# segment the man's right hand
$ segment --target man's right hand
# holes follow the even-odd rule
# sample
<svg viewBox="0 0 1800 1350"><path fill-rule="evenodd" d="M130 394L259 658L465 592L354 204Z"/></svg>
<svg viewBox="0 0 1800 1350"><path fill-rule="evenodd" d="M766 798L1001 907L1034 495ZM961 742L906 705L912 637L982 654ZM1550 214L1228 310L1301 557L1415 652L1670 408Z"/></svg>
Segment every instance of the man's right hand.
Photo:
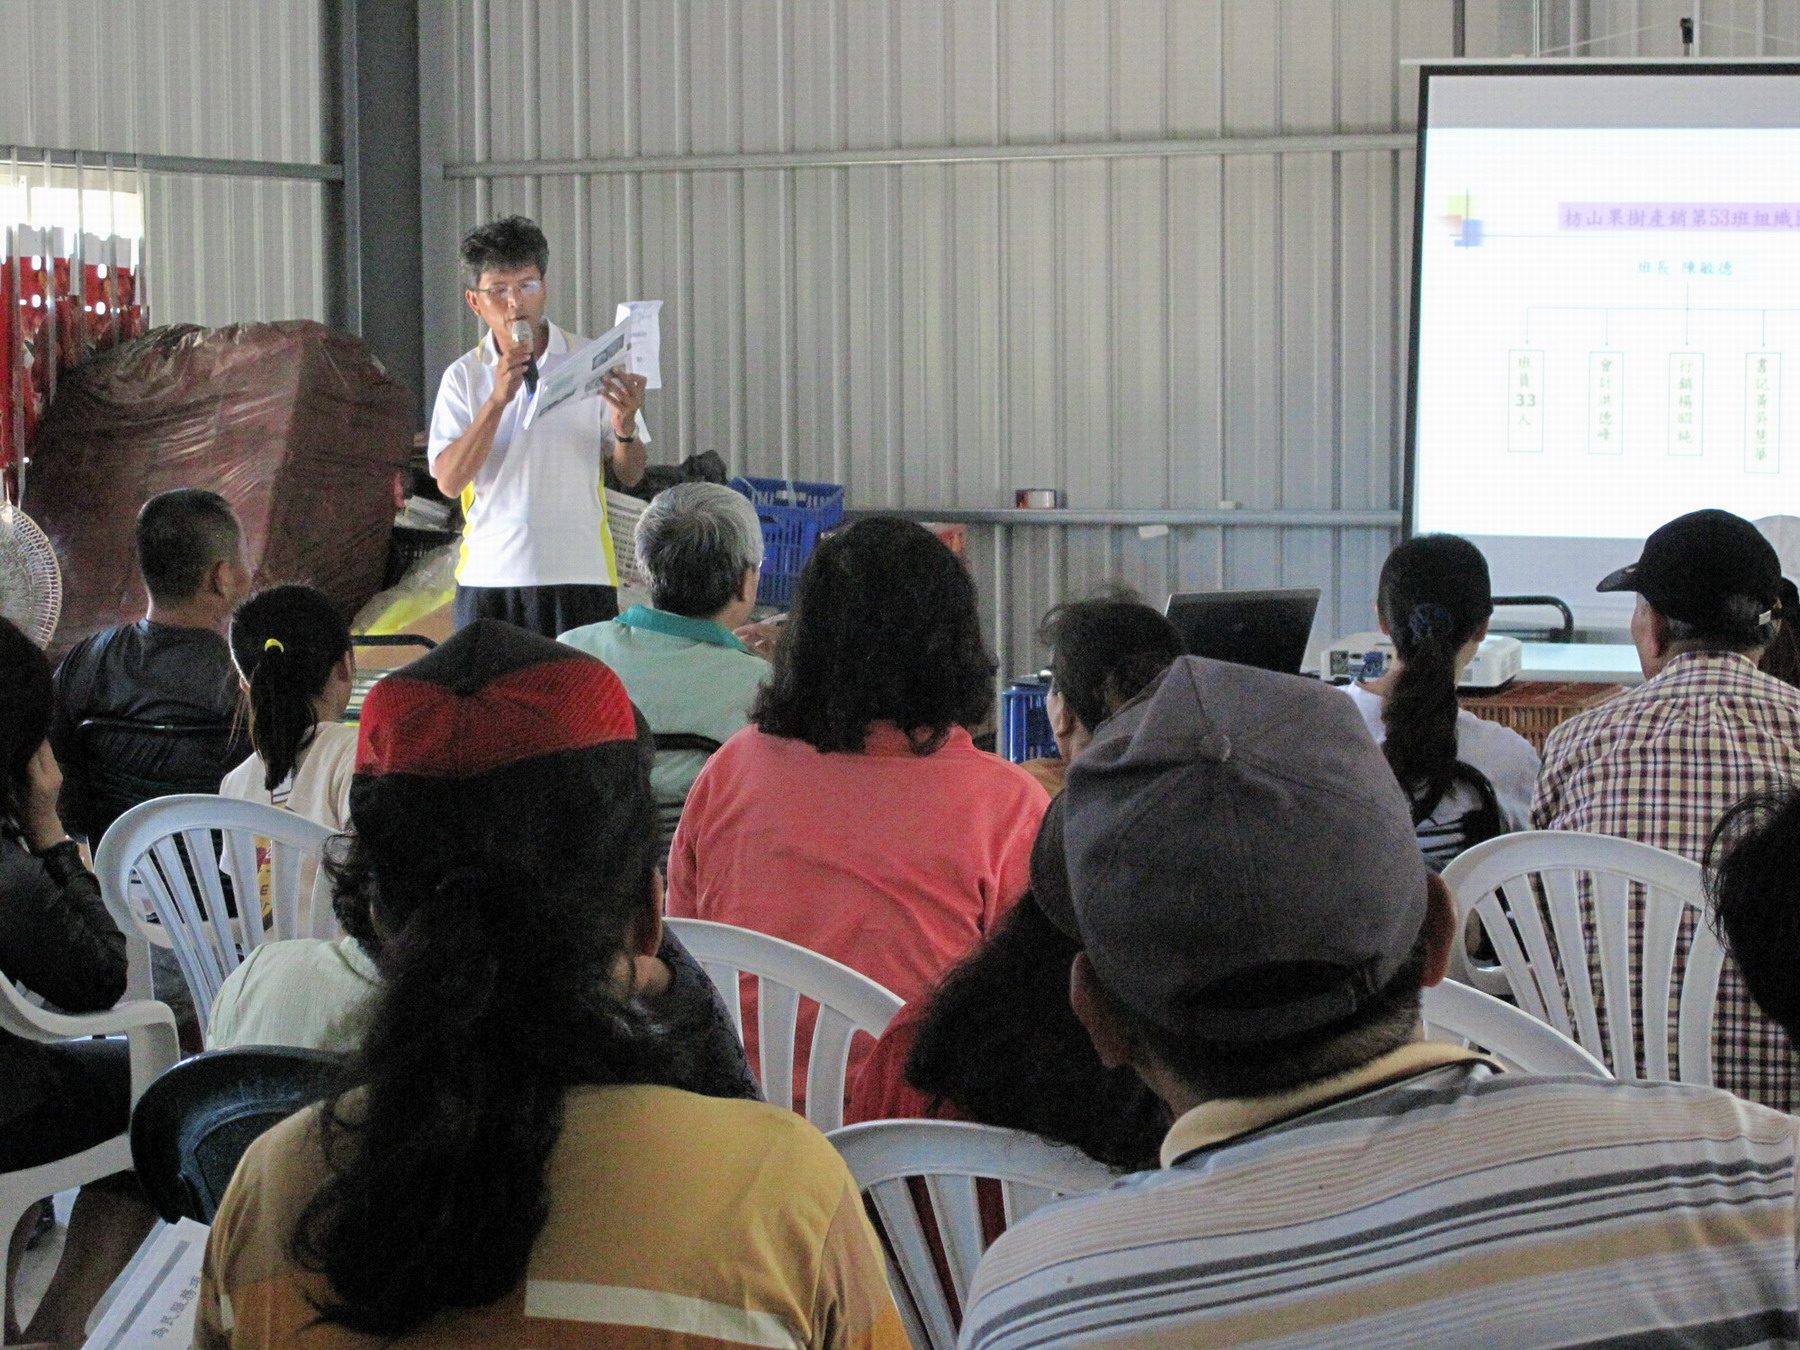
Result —
<svg viewBox="0 0 1800 1350"><path fill-rule="evenodd" d="M495 386L488 399L499 409L509 404L523 382L526 369L534 355L534 343L528 340L509 348L502 354L496 373Z"/></svg>

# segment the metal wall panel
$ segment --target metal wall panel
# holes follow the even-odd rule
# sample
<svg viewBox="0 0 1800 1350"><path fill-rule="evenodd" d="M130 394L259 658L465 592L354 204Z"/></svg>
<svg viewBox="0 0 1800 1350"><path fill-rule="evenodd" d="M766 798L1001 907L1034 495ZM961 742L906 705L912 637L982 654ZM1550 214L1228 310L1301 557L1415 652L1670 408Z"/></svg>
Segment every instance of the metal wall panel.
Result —
<svg viewBox="0 0 1800 1350"><path fill-rule="evenodd" d="M321 184L244 178L145 174L147 274L152 321L158 324L189 322L206 326L300 318L323 319L326 313L321 253L323 233L323 189Z"/></svg>
<svg viewBox="0 0 1800 1350"><path fill-rule="evenodd" d="M8 52L7 75L0 82L0 145L315 164L323 162L321 0L0 0L0 26ZM322 190L317 183L145 173L146 276L153 322L218 324L257 319L324 318Z"/></svg>
<svg viewBox="0 0 1800 1350"><path fill-rule="evenodd" d="M1536 0L1524 5L1515 0L1476 0L1490 9L1512 7L1513 51L1549 56L1608 57L1681 57L1680 19L1696 20L1695 56L1714 57L1800 56L1800 0Z"/></svg>
<svg viewBox="0 0 1800 1350"><path fill-rule="evenodd" d="M454 172L429 284L453 293L456 232L509 210L535 214L552 238L552 314L590 333L608 325L616 299L664 298L664 388L649 399L661 459L717 448L737 471L846 482L856 507L1000 508L1016 486L1063 486L1077 508L1390 510L1397 507L1412 160L1401 140L1359 150L1289 139L1257 153L1141 153L1143 141L1405 133L1413 115L1408 57L1454 55L1452 0L736 0L697 6L650 0L457 0L435 13L448 90L439 154ZM1225 585L1319 584L1325 591L1316 639L1370 625L1375 574L1393 538L1387 527L1209 526L971 526L972 549L1005 666L1017 671L1040 659L1031 632L1049 603L1121 579L1150 595ZM442 307L427 357L438 370L477 336L471 320ZM1497 54L1507 34L1496 13L1471 16L1469 55ZM683 157L788 155L828 151L836 163L683 163ZM983 154L974 162L883 162L885 155L947 147ZM481 168L529 161L593 159L582 173ZM1041 146L1091 146L1080 158L1030 158Z"/></svg>
<svg viewBox="0 0 1800 1350"><path fill-rule="evenodd" d="M0 143L144 153L311 163L321 163L321 26L318 0L0 0L0 32L5 34L9 69L0 84Z"/></svg>

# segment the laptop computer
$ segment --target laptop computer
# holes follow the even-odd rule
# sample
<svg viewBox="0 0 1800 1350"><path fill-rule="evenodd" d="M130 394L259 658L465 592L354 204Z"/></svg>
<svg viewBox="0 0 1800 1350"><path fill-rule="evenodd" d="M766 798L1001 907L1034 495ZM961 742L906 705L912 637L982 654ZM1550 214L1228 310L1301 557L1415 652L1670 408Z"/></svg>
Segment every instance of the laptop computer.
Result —
<svg viewBox="0 0 1800 1350"><path fill-rule="evenodd" d="M1190 654L1286 673L1300 674L1321 593L1317 587L1273 590L1245 590L1171 594L1165 610Z"/></svg>

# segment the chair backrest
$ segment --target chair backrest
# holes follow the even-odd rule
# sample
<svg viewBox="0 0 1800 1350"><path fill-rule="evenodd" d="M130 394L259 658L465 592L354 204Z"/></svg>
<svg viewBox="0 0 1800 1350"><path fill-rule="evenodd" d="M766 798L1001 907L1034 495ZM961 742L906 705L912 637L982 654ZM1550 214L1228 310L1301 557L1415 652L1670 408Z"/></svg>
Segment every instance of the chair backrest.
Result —
<svg viewBox="0 0 1800 1350"><path fill-rule="evenodd" d="M83 719L76 728L75 739L80 752L80 781L83 791L76 795L83 817L75 824L95 846L115 820L126 811L142 802L170 794L216 792L225 773L232 767L236 729L229 723L161 724L108 717ZM158 755L177 745L188 748L184 758L195 770L187 775L150 775L134 771L128 766Z"/></svg>
<svg viewBox="0 0 1800 1350"><path fill-rule="evenodd" d="M939 1120L875 1121L841 1128L829 1136L875 1210L888 1248L890 1285L916 1350L949 1350L956 1345L958 1310L966 1306L970 1281L991 1235L985 1232L977 1182L987 1180L997 1184L1004 1225L1009 1227L1051 1199L1098 1190L1114 1181L1115 1173L1071 1148L1051 1144L1032 1134L991 1126ZM908 1182L920 1178L929 1212L922 1215L918 1194ZM944 1289L937 1258L940 1254L952 1288Z"/></svg>
<svg viewBox="0 0 1800 1350"><path fill-rule="evenodd" d="M1496 793L1490 780L1479 770L1461 761L1454 761L1451 770L1451 784L1446 793L1432 808L1433 815L1442 809L1445 800L1453 798L1459 788L1465 788L1475 799L1474 805L1458 816L1440 823L1415 823L1415 835L1427 864L1440 873L1448 863L1468 849L1503 833L1505 825Z"/></svg>
<svg viewBox="0 0 1800 1350"><path fill-rule="evenodd" d="M1477 914L1519 1008L1578 1042L1620 1077L1712 1084L1712 1027L1724 952L1705 919L1701 868L1692 861L1648 845L1604 835L1557 831L1531 831L1502 836L1462 854L1443 872L1461 917ZM1670 1039L1676 1043L1676 1063L1670 1063ZM1455 956L1467 966L1460 943Z"/></svg>
<svg viewBox="0 0 1800 1350"><path fill-rule="evenodd" d="M802 996L819 1004L809 1050L804 1113L820 1129L829 1131L841 1125L849 1054L857 1030L879 1038L903 1000L872 979L832 959L776 937L735 926L694 919L669 919L666 923L706 971L719 992L740 1036L744 1032L739 973L757 978L757 1018L758 1042L756 1072L767 1102L785 1105L793 1100L796 1029Z"/></svg>
<svg viewBox="0 0 1800 1350"><path fill-rule="evenodd" d="M134 1169L161 1217L172 1224L184 1216L210 1225L242 1154L258 1136L301 1108L326 1096L335 1082L340 1063L338 1057L306 1048L253 1046L207 1052L180 1062L152 1083L131 1113L130 1140Z"/></svg>
<svg viewBox="0 0 1800 1350"><path fill-rule="evenodd" d="M1540 1074L1582 1075L1609 1079L1614 1077L1604 1064L1572 1040L1544 1022L1499 999L1459 982L1447 980L1424 990L1422 1010L1427 1039L1454 1042L1478 1048L1512 1069Z"/></svg>
<svg viewBox="0 0 1800 1350"><path fill-rule="evenodd" d="M171 947L189 987L202 1027L209 1019L212 1000L228 974L262 942L295 937L329 937L337 931L333 914L317 912L301 882L304 862L318 859L332 831L299 815L264 804L206 794L180 794L142 803L118 818L95 852L95 869L106 904L123 932L143 939L131 945L131 987L135 996L149 997L149 945ZM231 876L242 879L250 900L231 892L220 862L228 862ZM269 912L262 915L257 880L266 862Z"/></svg>
<svg viewBox="0 0 1800 1350"><path fill-rule="evenodd" d="M666 755L697 754L702 757L695 769L696 775L703 762L722 747L722 743L717 740L697 733L677 732L661 732L652 734L658 759ZM657 807L661 856L667 860L685 803L685 799L674 801L659 801Z"/></svg>

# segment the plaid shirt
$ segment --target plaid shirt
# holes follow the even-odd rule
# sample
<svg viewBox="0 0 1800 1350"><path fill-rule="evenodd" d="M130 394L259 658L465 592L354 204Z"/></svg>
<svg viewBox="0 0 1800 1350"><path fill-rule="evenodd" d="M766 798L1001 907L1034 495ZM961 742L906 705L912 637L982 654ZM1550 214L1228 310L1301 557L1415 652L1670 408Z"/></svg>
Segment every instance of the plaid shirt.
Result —
<svg viewBox="0 0 1800 1350"><path fill-rule="evenodd" d="M1702 861L1710 831L1726 810L1751 792L1800 781L1800 691L1757 670L1749 658L1731 653L1691 652L1675 656L1654 679L1562 724L1548 738L1532 811L1533 828L1597 832L1636 840ZM1728 960L1721 980L1714 1041L1715 1084L1776 1109L1790 1112L1800 1105L1800 1062L1784 1033L1753 1006L1734 963Z"/></svg>

